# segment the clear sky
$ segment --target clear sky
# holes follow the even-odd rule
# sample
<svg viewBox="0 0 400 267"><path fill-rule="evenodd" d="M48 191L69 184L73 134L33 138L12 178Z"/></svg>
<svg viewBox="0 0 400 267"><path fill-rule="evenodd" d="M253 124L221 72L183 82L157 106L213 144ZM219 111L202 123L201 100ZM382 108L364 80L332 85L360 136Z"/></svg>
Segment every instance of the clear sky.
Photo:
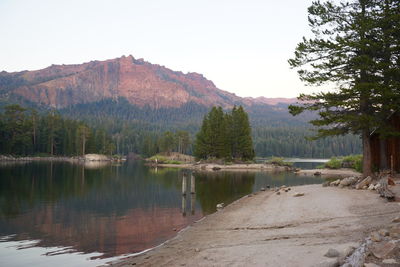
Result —
<svg viewBox="0 0 400 267"><path fill-rule="evenodd" d="M118 0L0 0L0 70L15 71L40 69L53 64L76 64L96 60L103 60L132 54L135 58L143 58L151 63L163 65L177 71L202 73L205 77L213 81L218 88L235 93L240 96L295 97L301 92L311 92L319 89L304 86L298 78L296 71L290 69L287 61L293 54L296 45L304 35L310 35L307 19L307 8L313 0Z"/></svg>

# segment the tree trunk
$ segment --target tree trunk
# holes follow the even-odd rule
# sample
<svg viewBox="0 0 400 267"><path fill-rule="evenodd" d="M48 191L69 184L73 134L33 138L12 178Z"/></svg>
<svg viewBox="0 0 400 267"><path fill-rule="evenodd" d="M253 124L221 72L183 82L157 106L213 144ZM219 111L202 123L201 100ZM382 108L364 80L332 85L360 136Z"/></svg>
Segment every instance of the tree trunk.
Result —
<svg viewBox="0 0 400 267"><path fill-rule="evenodd" d="M387 154L386 141L385 139L381 139L379 140L380 152L379 150L380 156L380 164L379 168L380 170L384 170L388 169L387 158Z"/></svg>
<svg viewBox="0 0 400 267"><path fill-rule="evenodd" d="M372 176L372 172L371 155L371 140L370 135L368 130L363 130L362 136L363 148L363 177Z"/></svg>

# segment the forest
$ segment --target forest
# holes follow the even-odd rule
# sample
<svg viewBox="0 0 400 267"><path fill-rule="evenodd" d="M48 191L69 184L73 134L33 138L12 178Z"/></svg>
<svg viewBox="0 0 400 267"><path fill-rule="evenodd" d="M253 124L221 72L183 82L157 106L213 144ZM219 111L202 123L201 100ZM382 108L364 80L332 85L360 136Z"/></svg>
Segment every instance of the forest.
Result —
<svg viewBox="0 0 400 267"><path fill-rule="evenodd" d="M209 113L204 118L200 130L197 134L194 146L194 154L197 159L221 159L247 161L253 159L255 155L248 116L241 105L238 109L235 105L230 112L225 113L221 107L213 107Z"/></svg>
<svg viewBox="0 0 400 267"><path fill-rule="evenodd" d="M148 107L143 108L135 107L121 99L117 102L108 100L76 106L58 111L40 108L20 107L3 105L0 109L0 154L29 155L41 154L74 156L82 154L82 129L88 128L89 132L85 146L85 153L110 153L126 155L132 152L147 158L160 152L174 151L193 155L193 146L196 135L200 128L204 115L208 112L207 108L197 105L188 105L175 109L154 110ZM262 117L260 112L250 111L246 109L252 130L252 137L256 156L261 157L277 156L288 157L303 157L326 158L343 155L358 154L362 151L359 136L351 135L325 138L317 141L312 141L305 139L313 134L308 125L299 118L295 124L288 115L283 115L278 112ZM15 128L15 133L20 133L13 136L11 130Z"/></svg>
<svg viewBox="0 0 400 267"><path fill-rule="evenodd" d="M39 114L35 109L27 109L17 105L4 106L4 112L0 114L0 154L21 155L45 155L72 156L81 155L87 153L94 153L111 154L115 151L115 146L109 134L103 129L95 129L80 121L63 118L56 112L49 112L45 114Z"/></svg>

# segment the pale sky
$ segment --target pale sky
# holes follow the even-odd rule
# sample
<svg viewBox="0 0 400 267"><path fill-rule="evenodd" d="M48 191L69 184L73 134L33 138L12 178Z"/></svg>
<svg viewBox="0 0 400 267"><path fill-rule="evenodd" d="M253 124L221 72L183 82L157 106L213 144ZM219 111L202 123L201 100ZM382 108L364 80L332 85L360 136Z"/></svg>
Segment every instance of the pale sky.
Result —
<svg viewBox="0 0 400 267"><path fill-rule="evenodd" d="M118 0L0 0L0 70L11 71L33 70L44 68L52 64L78 64L94 60L104 60L132 54L135 58L142 58L149 62L162 65L177 71L200 73L215 83L218 88L234 93L240 96L295 97L300 93L321 90L317 88L305 87L298 77L296 71L290 69L287 60L293 55L296 45L304 35L310 35L307 19L307 8L313 0Z"/></svg>

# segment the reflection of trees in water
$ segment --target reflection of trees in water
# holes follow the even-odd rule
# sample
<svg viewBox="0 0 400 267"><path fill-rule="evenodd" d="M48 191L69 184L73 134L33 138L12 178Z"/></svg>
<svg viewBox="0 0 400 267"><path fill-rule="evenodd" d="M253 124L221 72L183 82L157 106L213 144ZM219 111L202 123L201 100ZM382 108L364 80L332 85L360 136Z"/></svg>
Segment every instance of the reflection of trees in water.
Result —
<svg viewBox="0 0 400 267"><path fill-rule="evenodd" d="M196 198L200 203L204 214L209 214L216 211L216 205L219 203L223 203L228 204L241 197L252 192L252 190L255 178L255 173L233 172L199 172L195 173L196 181Z"/></svg>
<svg viewBox="0 0 400 267"><path fill-rule="evenodd" d="M12 240L36 239L41 240L38 246L72 246L80 251L89 252L106 252L110 256L144 249L158 244L175 235L174 228L180 229L192 221L200 218L201 214L182 218L180 209L181 197L179 189L181 182L178 178L178 170L169 170L160 175L149 173L148 168L140 164L127 164L119 168L110 165L99 169L88 169L84 166L65 163L33 163L25 165L21 168L0 168L0 236L16 234Z"/></svg>

